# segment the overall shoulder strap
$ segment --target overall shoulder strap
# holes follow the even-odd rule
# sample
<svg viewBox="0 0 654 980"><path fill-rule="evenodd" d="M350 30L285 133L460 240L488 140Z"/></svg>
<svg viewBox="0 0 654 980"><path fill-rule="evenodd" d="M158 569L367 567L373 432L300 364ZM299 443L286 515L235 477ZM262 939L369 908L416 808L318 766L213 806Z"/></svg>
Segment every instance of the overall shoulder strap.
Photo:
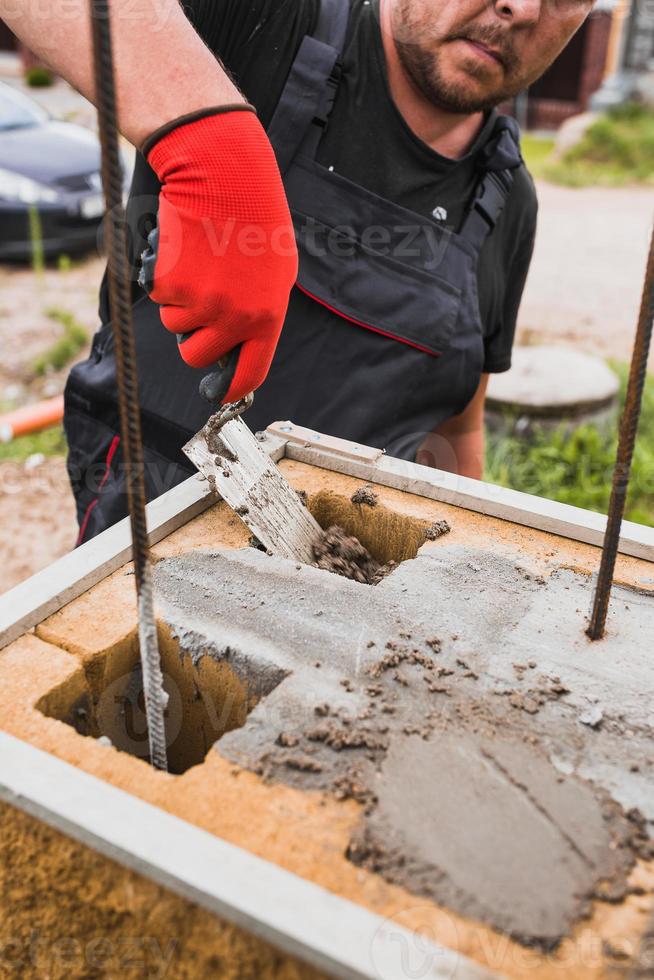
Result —
<svg viewBox="0 0 654 980"><path fill-rule="evenodd" d="M307 148L314 153L334 103L340 78L341 65L340 60L345 41L350 9L349 0L320 0L320 11L314 34L305 36L300 46L275 112L268 128L268 135L275 150L280 170L284 174L308 133L315 129L316 137L307 142Z"/></svg>
<svg viewBox="0 0 654 980"><path fill-rule="evenodd" d="M320 0L320 10L317 25L313 36L318 40L336 49L339 55L342 51L345 39L350 10L349 0Z"/></svg>
<svg viewBox="0 0 654 980"><path fill-rule="evenodd" d="M514 182L514 171L523 164L520 146L520 137L519 128L515 120L506 116L498 116L492 137L481 152L480 165L483 175L466 214L460 233L459 234L479 250L496 225L504 209Z"/></svg>

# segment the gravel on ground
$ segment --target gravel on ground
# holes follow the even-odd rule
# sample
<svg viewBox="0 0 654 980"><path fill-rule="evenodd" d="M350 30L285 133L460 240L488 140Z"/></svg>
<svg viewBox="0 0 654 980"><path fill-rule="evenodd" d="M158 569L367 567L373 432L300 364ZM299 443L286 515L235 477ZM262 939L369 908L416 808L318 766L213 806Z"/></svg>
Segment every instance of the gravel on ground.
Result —
<svg viewBox="0 0 654 980"><path fill-rule="evenodd" d="M66 553L74 546L77 534L74 505L63 458L49 457L40 462L33 460L26 463L11 460L0 463L0 535L2 558L0 566L0 593L5 592Z"/></svg>
<svg viewBox="0 0 654 980"><path fill-rule="evenodd" d="M626 361L630 359L639 311L654 209L654 190L650 188L598 188L572 189L539 182L537 187L540 205L536 247L520 313L517 339L519 343L564 343L604 357ZM650 358L649 369L654 372L654 349Z"/></svg>

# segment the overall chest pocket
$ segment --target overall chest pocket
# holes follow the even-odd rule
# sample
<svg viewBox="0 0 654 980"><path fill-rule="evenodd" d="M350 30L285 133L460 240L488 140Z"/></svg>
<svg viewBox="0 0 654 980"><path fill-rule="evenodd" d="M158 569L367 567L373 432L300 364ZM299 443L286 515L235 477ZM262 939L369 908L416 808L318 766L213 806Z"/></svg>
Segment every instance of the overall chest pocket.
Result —
<svg viewBox="0 0 654 980"><path fill-rule="evenodd" d="M461 308L467 261L457 261L460 245L456 237L422 216L393 204L308 159L295 160L287 178L286 187L294 223L300 258L298 285L303 291L338 314L361 326L415 347L435 357L446 351L456 330Z"/></svg>

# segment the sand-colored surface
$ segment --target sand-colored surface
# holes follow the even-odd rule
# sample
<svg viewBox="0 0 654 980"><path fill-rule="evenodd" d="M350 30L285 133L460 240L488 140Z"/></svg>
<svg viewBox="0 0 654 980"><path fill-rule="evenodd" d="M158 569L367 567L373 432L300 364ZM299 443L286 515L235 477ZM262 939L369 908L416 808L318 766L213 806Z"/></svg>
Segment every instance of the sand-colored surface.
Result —
<svg viewBox="0 0 654 980"><path fill-rule="evenodd" d="M46 697L52 715L59 697L63 706L97 682L111 648L132 643L136 626L132 577L123 568L115 574L0 653L0 727L70 763L362 906L424 933L510 978L546 980L559 976L580 980L614 976L629 961L619 958L624 951L634 953L654 907L654 865L639 860L631 875L632 892L619 905L595 901L590 915L550 954L527 948L480 923L458 915L354 865L346 858L346 849L361 815L359 803L264 781L261 777L229 763L216 752L210 752L205 762L178 776L157 773L142 761L79 735L71 726L43 714L36 705ZM446 519L453 525L449 541L492 549L543 575L564 564L590 575L596 568L599 550L395 491L377 488L383 505L427 521ZM154 548L156 558L183 553L189 549L245 545L249 534L224 504L218 504ZM349 497L361 482L286 460L281 466L296 487L315 493L326 486ZM632 558L620 558L618 579L651 590L651 566ZM20 874L5 878L4 895L25 901ZM18 833L16 846L33 847L33 830ZM95 910L103 910L101 894L92 899ZM198 937L187 940L191 958ZM422 547L439 548L438 540Z"/></svg>

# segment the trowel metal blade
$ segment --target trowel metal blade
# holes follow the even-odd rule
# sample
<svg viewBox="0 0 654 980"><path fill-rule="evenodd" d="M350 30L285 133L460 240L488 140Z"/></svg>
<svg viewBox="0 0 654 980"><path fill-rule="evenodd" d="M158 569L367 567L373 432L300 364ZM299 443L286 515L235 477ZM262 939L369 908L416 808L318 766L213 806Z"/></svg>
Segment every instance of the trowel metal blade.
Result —
<svg viewBox="0 0 654 980"><path fill-rule="evenodd" d="M217 428L212 419L183 447L185 454L267 549L276 555L309 563L313 561L312 545L320 533L320 527L247 426L239 417Z"/></svg>

